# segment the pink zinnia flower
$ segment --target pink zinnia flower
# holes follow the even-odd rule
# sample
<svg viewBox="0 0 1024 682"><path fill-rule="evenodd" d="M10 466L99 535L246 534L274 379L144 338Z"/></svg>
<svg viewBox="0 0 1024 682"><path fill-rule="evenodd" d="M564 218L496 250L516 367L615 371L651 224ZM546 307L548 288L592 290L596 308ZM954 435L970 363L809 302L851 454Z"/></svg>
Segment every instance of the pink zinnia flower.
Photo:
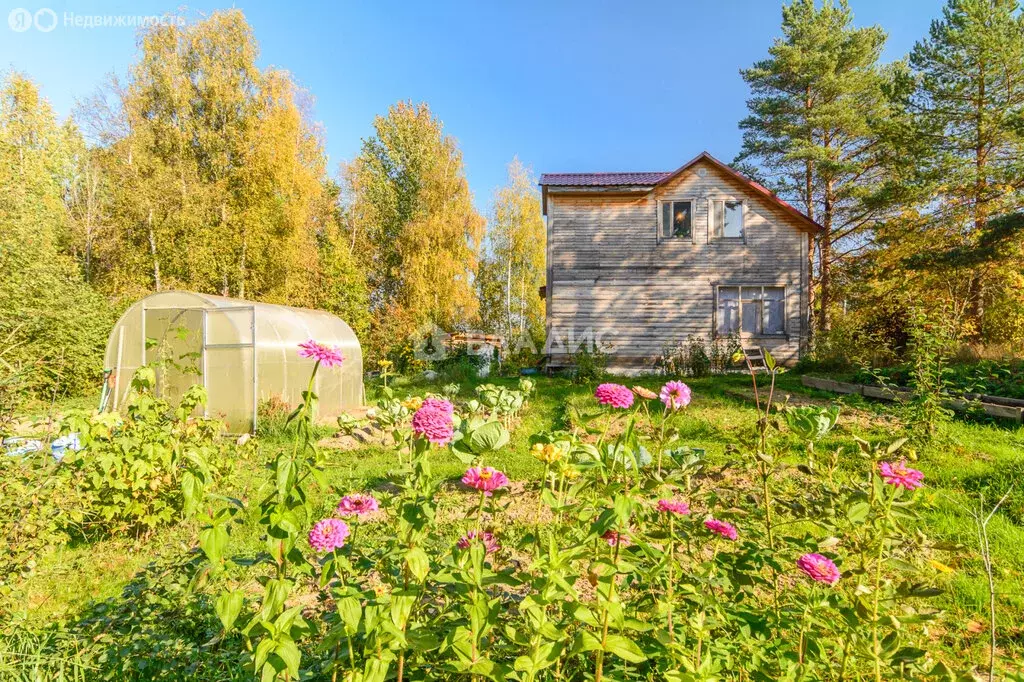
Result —
<svg viewBox="0 0 1024 682"><path fill-rule="evenodd" d="M379 507L378 501L371 495L358 493L354 493L343 497L337 506L336 513L341 516L353 516L362 517L378 511Z"/></svg>
<svg viewBox="0 0 1024 682"><path fill-rule="evenodd" d="M328 346L310 339L298 345L299 349L298 353L300 357L313 359L326 367L340 366L344 359L340 349L335 346Z"/></svg>
<svg viewBox="0 0 1024 682"><path fill-rule="evenodd" d="M469 549L472 542L477 541L482 542L484 546L486 554L494 553L500 549L500 545L492 533L485 531L479 534L474 530L470 530L461 538L457 542L457 546L461 549Z"/></svg>
<svg viewBox="0 0 1024 682"><path fill-rule="evenodd" d="M334 518L328 518L317 522L309 533L308 539L312 548L321 553L327 553L344 546L346 539L350 533L348 525L342 520Z"/></svg>
<svg viewBox="0 0 1024 682"><path fill-rule="evenodd" d="M493 491L506 486L510 483L504 473L492 467L482 467L478 466L469 468L461 479L462 483L469 487L482 491L487 495L491 495Z"/></svg>
<svg viewBox="0 0 1024 682"><path fill-rule="evenodd" d="M454 406L448 400L430 397L423 400L421 407L429 407L438 409L447 414L451 418L454 413Z"/></svg>
<svg viewBox="0 0 1024 682"><path fill-rule="evenodd" d="M685 383L678 381L668 381L662 388L660 392L660 398L665 407L672 410L676 410L680 408L685 407L691 402L691 390Z"/></svg>
<svg viewBox="0 0 1024 682"><path fill-rule="evenodd" d="M799 569L815 581L830 585L834 585L840 578L841 574L835 563L823 555L815 553L809 553L800 557L796 562Z"/></svg>
<svg viewBox="0 0 1024 682"><path fill-rule="evenodd" d="M730 523L712 518L710 518L704 521L705 527L710 531L724 538L735 541L738 537L737 529Z"/></svg>
<svg viewBox="0 0 1024 682"><path fill-rule="evenodd" d="M623 409L631 407L635 397L633 392L628 388L622 385L611 383L605 383L598 386L595 391L595 396L600 404Z"/></svg>
<svg viewBox="0 0 1024 682"><path fill-rule="evenodd" d="M447 411L437 404L428 404L425 400L423 405L414 414L412 420L412 429L416 435L438 445L445 445L453 440L454 430L452 419L452 412Z"/></svg>
<svg viewBox="0 0 1024 682"><path fill-rule="evenodd" d="M610 547L614 547L617 545L623 547L627 547L632 544L628 536L624 533L613 530L608 530L600 537L605 540Z"/></svg>
<svg viewBox="0 0 1024 682"><path fill-rule="evenodd" d="M884 481L889 484L904 488L908 490L914 490L923 486L923 472L906 467L906 460L901 460L895 463L883 462L879 463L879 471Z"/></svg>
<svg viewBox="0 0 1024 682"><path fill-rule="evenodd" d="M688 503L678 500L660 499L657 504L658 511L678 515L686 515L690 513L690 509Z"/></svg>

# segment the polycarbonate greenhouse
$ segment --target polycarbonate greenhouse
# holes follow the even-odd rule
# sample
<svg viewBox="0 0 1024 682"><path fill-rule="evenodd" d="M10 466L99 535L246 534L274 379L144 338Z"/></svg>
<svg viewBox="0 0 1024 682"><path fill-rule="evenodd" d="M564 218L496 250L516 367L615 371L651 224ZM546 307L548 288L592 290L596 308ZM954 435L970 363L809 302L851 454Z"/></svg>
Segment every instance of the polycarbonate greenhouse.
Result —
<svg viewBox="0 0 1024 682"><path fill-rule="evenodd" d="M209 397L205 415L222 419L232 433L246 433L255 430L259 404L268 400L284 401L290 408L299 405L315 361L298 357L298 344L308 339L340 347L345 358L340 368L319 368L314 389L319 398L317 418L322 421L333 420L343 411L360 405L363 398L361 346L352 329L339 318L326 312L181 291L155 293L134 304L123 314L111 332L106 351L106 409L117 410L124 405L135 369L148 364L157 368L157 392L173 404L192 384L203 384Z"/></svg>

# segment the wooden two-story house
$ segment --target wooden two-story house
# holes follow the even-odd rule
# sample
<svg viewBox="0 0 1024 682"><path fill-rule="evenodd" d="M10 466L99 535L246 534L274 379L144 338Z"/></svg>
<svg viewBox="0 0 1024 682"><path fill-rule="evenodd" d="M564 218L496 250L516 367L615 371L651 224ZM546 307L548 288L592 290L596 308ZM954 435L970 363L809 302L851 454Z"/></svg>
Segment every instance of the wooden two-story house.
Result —
<svg viewBox="0 0 1024 682"><path fill-rule="evenodd" d="M610 367L623 370L648 368L668 346L695 336L710 338L738 333L744 345L765 347L782 362L795 362L805 344L807 335L808 251L819 225L774 194L705 152L672 172L543 174L540 181L547 234L546 303L549 363L554 367L568 365L580 345L596 339L610 356Z"/></svg>

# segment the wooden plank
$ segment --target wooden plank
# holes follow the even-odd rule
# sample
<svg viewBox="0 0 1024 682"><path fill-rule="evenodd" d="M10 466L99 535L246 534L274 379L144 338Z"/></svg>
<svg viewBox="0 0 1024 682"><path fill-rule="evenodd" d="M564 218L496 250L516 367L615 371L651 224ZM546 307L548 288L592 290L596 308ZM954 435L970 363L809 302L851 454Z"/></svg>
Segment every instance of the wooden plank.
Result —
<svg viewBox="0 0 1024 682"><path fill-rule="evenodd" d="M913 398L913 393L908 389L882 387L865 385L861 387L863 396L891 401L896 401L905 402Z"/></svg>
<svg viewBox="0 0 1024 682"><path fill-rule="evenodd" d="M1010 407L1024 408L1024 400L1020 399L982 394L971 393L964 394L964 398L970 400L976 400L985 403Z"/></svg>
<svg viewBox="0 0 1024 682"><path fill-rule="evenodd" d="M840 393L861 393L867 397L893 401L907 402L915 396L910 389L900 388L892 389L884 387L851 384L807 375L801 377L801 383L805 386L812 388ZM987 402L969 401L958 399L943 401L949 407L959 412L967 412L972 405L976 405L986 414L993 417L1012 420L1024 424L1024 406L1001 405Z"/></svg>
<svg viewBox="0 0 1024 682"><path fill-rule="evenodd" d="M1021 423L1024 419L1024 408L984 403L971 402L957 399L945 401L946 405L959 412L967 412L974 404L986 414L993 417L1012 420Z"/></svg>

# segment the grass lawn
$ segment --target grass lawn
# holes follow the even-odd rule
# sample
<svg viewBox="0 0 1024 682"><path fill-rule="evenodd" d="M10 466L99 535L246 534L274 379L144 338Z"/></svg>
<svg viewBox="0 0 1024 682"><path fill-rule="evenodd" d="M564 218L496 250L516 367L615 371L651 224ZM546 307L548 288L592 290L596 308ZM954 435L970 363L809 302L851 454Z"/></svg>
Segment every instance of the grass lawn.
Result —
<svg viewBox="0 0 1024 682"><path fill-rule="evenodd" d="M948 613L931 634L957 659L981 662L987 652L987 585L978 553L975 526L969 511L983 499L990 506L1014 485L989 527L998 591L999 650L1005 660L1024 659L1024 482L1024 429L1000 424L955 421L943 427L931 443L912 443L928 486L923 492L927 508L919 531L930 540L947 542L948 549L933 551L934 581L947 591L939 600ZM32 624L75 620L87 604L105 601L113 607L125 601L124 588L155 559L171 561L187 556L195 547L200 521L166 527L142 539L118 538L59 548L38 558L34 570L1 594L3 609ZM750 377L733 375L690 380L695 396L685 418L684 443L707 451L709 469L722 468L745 453L754 433L755 410L750 400ZM564 379L539 377L537 393L516 424L510 444L487 462L504 470L513 481L527 481L522 499L506 514L509 530L526 529L536 497L530 497L543 468L529 453L529 436L540 431L571 427L572 408L590 403L593 386L577 386ZM873 442L889 442L908 434L895 407L866 401L857 395L837 399L843 406L839 426L815 448L819 463L838 451L838 475L849 475L863 465L854 436ZM264 477L263 465L279 448L292 446L288 434L272 430L260 437L254 455L239 461L221 491L251 504L232 534L234 554L255 554L261 546L253 511ZM370 447L345 452L328 451L328 477L333 490L318 490L316 502L326 515L343 492L381 486L395 462L392 451ZM799 495L800 476L795 467L804 460L803 446L784 429L771 436L781 451L789 452L778 486L784 494ZM797 375L782 375L776 396L781 400L829 402L837 397L803 388ZM436 473L456 481L465 468L454 456L441 450L436 456ZM437 390L435 385L401 382L394 389L399 396ZM632 382L654 389L662 383L654 377ZM453 485L450 495L453 507L462 501ZM471 398L473 385L464 384L461 398ZM514 378L490 380L514 386Z"/></svg>

